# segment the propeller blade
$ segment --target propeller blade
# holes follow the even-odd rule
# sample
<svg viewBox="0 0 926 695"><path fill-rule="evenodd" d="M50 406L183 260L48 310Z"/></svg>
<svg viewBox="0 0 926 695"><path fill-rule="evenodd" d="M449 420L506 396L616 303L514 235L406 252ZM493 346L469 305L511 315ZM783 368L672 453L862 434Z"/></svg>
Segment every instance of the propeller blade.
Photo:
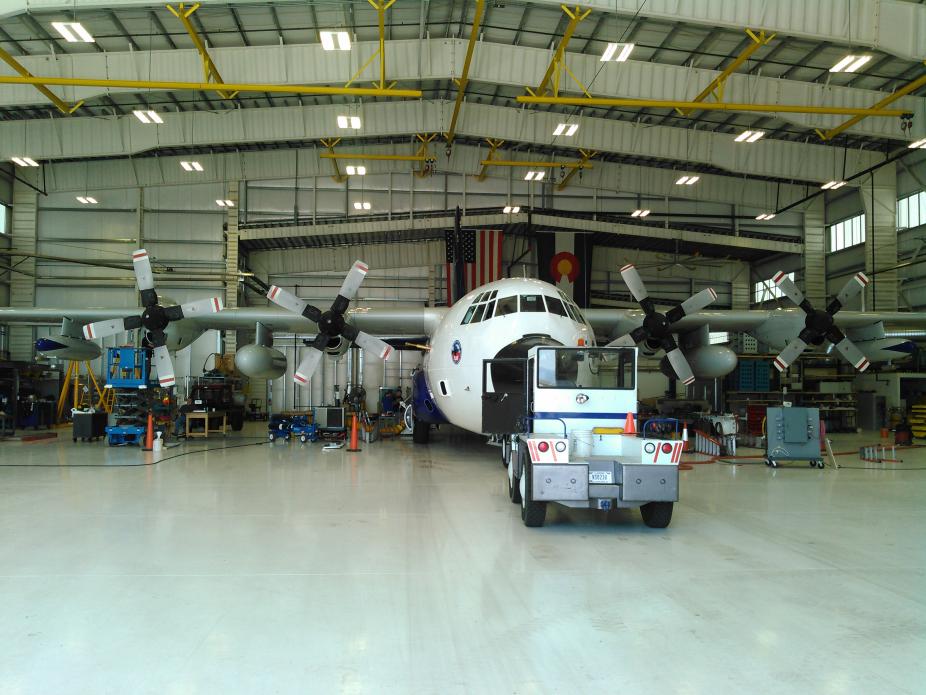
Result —
<svg viewBox="0 0 926 695"><path fill-rule="evenodd" d="M869 278L862 272L858 272L844 285L834 300L827 308L828 313L832 315L839 311L848 301L858 295L870 282Z"/></svg>
<svg viewBox="0 0 926 695"><path fill-rule="evenodd" d="M666 351L666 355L674 371L683 384L687 386L696 381L690 366L681 349L676 346L672 349Z"/></svg>
<svg viewBox="0 0 926 695"><path fill-rule="evenodd" d="M338 294L349 301L354 298L369 269L367 265L360 260L356 260L341 286L340 290Z"/></svg>
<svg viewBox="0 0 926 695"><path fill-rule="evenodd" d="M801 337L797 337L786 346L782 351L774 360L774 364L778 371L782 372L786 371L789 367L801 354L808 345Z"/></svg>
<svg viewBox="0 0 926 695"><path fill-rule="evenodd" d="M141 319L139 316L131 316L120 319L111 319L84 325L83 332L86 339L91 340L111 336L129 330L133 330L142 326Z"/></svg>
<svg viewBox="0 0 926 695"><path fill-rule="evenodd" d="M204 315L221 311L224 307L222 300L218 297L207 298L165 308L165 312L170 320L176 320Z"/></svg>
<svg viewBox="0 0 926 695"><path fill-rule="evenodd" d="M173 365L168 348L164 345L156 345L153 351L153 361L157 369L158 378L160 386L165 387L171 387L175 385L175 377Z"/></svg>
<svg viewBox="0 0 926 695"><path fill-rule="evenodd" d="M832 342L839 353L860 372L864 371L870 366L870 362L857 346L836 327L832 327L827 333L827 338Z"/></svg>
<svg viewBox="0 0 926 695"><path fill-rule="evenodd" d="M386 342L367 333L360 331L354 340L355 344L364 350L377 355L381 359L387 359L393 348Z"/></svg>
<svg viewBox="0 0 926 695"><path fill-rule="evenodd" d="M638 303L642 303L648 298L648 294L644 284L634 264L627 264L619 270L631 293Z"/></svg>
<svg viewBox="0 0 926 695"><path fill-rule="evenodd" d="M146 249L140 249L133 252L132 256L134 271L136 278L138 289L143 292L154 288L153 274L149 257Z"/></svg>
<svg viewBox="0 0 926 695"><path fill-rule="evenodd" d="M791 301L796 305L801 306L804 301L804 296L790 277L784 271L780 271L773 276L772 280Z"/></svg>
<svg viewBox="0 0 926 695"><path fill-rule="evenodd" d="M707 307L717 299L717 294L712 288L708 288L697 293L686 300L676 307L667 312L666 317L670 324L674 323L684 317L698 312Z"/></svg>
<svg viewBox="0 0 926 695"><path fill-rule="evenodd" d="M323 352L313 347L308 347L294 374L294 382L302 386L307 386L314 373L317 369L323 357Z"/></svg>
<svg viewBox="0 0 926 695"><path fill-rule="evenodd" d="M630 334L625 334L607 344L605 347L634 347L636 344L636 342Z"/></svg>
<svg viewBox="0 0 926 695"><path fill-rule="evenodd" d="M321 311L293 294L277 286L272 285L266 296L269 300L287 310L305 317L316 323L321 316Z"/></svg>

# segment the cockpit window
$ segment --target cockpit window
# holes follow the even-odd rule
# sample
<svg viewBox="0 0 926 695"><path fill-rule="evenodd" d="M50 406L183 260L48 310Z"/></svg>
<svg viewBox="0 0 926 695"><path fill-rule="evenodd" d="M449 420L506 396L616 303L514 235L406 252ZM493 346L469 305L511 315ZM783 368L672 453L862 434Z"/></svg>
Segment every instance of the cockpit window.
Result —
<svg viewBox="0 0 926 695"><path fill-rule="evenodd" d="M496 298L497 292L497 290L492 290L489 296L489 298L490 300Z"/></svg>
<svg viewBox="0 0 926 695"><path fill-rule="evenodd" d="M495 315L498 316L503 316L515 313L518 311L518 300L517 296L509 296L497 300Z"/></svg>
<svg viewBox="0 0 926 695"><path fill-rule="evenodd" d="M476 311L472 318L471 323L476 323L480 322L485 314L486 304L481 304L476 307Z"/></svg>
<svg viewBox="0 0 926 695"><path fill-rule="evenodd" d="M542 295L520 295L520 312L544 312L545 308Z"/></svg>
<svg viewBox="0 0 926 695"><path fill-rule="evenodd" d="M493 317L496 303L494 300L488 302L486 311L483 320L487 320Z"/></svg>
<svg viewBox="0 0 926 695"><path fill-rule="evenodd" d="M468 309L464 316L463 320L461 322L462 325L468 324L471 320L474 313L476 309L476 305L471 305Z"/></svg>
<svg viewBox="0 0 926 695"><path fill-rule="evenodd" d="M560 316L567 317L568 314L561 300L555 297L549 296L545 296L548 311L553 314Z"/></svg>

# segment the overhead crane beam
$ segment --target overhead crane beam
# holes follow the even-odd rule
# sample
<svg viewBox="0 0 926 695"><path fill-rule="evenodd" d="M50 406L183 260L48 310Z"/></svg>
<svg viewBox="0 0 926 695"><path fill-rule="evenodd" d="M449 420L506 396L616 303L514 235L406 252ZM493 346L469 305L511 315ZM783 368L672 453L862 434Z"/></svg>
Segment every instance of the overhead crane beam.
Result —
<svg viewBox="0 0 926 695"><path fill-rule="evenodd" d="M0 84L22 84L64 86L80 86L137 89L149 89L173 91L204 91L265 92L310 95L350 95L359 96L420 98L422 94L420 90L411 89L343 87L273 84L227 83L222 84L155 80L130 80L91 78L53 77L20 77L0 75Z"/></svg>
<svg viewBox="0 0 926 695"><path fill-rule="evenodd" d="M526 96L517 96L516 101L520 103L609 107L630 107L656 109L692 109L740 112L826 114L860 116L899 116L907 114L909 110L897 109L885 109L878 106L868 108L864 107L815 106L805 105L727 103L682 101L676 100L658 100L622 98Z"/></svg>
<svg viewBox="0 0 926 695"><path fill-rule="evenodd" d="M344 153L338 153L331 151L319 155L320 159L341 160L351 160L388 161L403 161L422 162L427 161L427 156L422 154L408 155L378 154ZM321 143L325 144L324 139Z"/></svg>
<svg viewBox="0 0 926 695"><path fill-rule="evenodd" d="M906 85L878 102L871 107L872 110L881 110L902 97L915 91L926 84L926 73L922 76ZM881 115L879 114L859 114L836 127L824 132L817 129L816 131L822 140L827 141L838 135L859 122L868 115Z"/></svg>
<svg viewBox="0 0 926 695"><path fill-rule="evenodd" d="M341 138L337 138L332 140L321 139L321 144L327 148L329 152L319 155L323 158L331 159L334 172L333 180L338 183L342 183L346 181L347 177L341 174L338 164L337 158L333 156L334 154L334 148L341 140Z"/></svg>
<svg viewBox="0 0 926 695"><path fill-rule="evenodd" d="M561 191L565 189L575 174L586 168L591 168L588 164L588 160L597 155L599 152L580 149L581 158L575 167L571 168L570 170L556 188Z"/></svg>
<svg viewBox="0 0 926 695"><path fill-rule="evenodd" d="M757 34L747 27L746 32L753 42L744 50L715 78L694 98L694 102L702 102L713 92L718 102L723 98L723 88L728 77L754 53L761 47L768 44L775 36L775 34L766 35L764 29ZM686 115L694 109L676 109L680 115Z"/></svg>
<svg viewBox="0 0 926 695"><path fill-rule="evenodd" d="M476 178L480 181L484 181L487 175L489 167L497 150L504 144L505 140L488 138L487 137L486 141L490 148L490 150L485 160L482 164L482 168Z"/></svg>
<svg viewBox="0 0 926 695"><path fill-rule="evenodd" d="M181 21L190 38L200 55L203 65L205 80L224 85L224 81L211 58L205 45L189 18L201 5L197 2L188 9L182 1L176 8L168 4L166 8ZM240 90L228 91L216 90L223 99L233 99Z"/></svg>
<svg viewBox="0 0 926 695"><path fill-rule="evenodd" d="M525 161L513 160L494 160L486 159L481 161L482 166L526 167L524 168L555 168L578 169L592 169L592 165L582 161L576 162Z"/></svg>
<svg viewBox="0 0 926 695"><path fill-rule="evenodd" d="M579 22L583 20L590 14L592 10L583 10L578 5L573 9L561 4L561 9L570 19L548 67L539 85L535 90L526 89L531 95L544 96L547 92L550 81L557 73L562 62L565 51ZM554 95L558 92L558 88L554 87L553 91Z"/></svg>
<svg viewBox="0 0 926 695"><path fill-rule="evenodd" d="M70 105L52 92L43 83L34 83L35 88L47 98L65 115L70 115L85 103L80 101L72 105ZM10 54L0 47L0 58L5 62L23 77L30 78L34 77L29 71Z"/></svg>
<svg viewBox="0 0 926 695"><path fill-rule="evenodd" d="M451 143L455 135L457 121L462 105L468 81L468 75L476 42L478 38L479 29L484 9L484 0L477 0L476 7L461 75L457 82L457 94L449 128L446 134L447 143Z"/></svg>

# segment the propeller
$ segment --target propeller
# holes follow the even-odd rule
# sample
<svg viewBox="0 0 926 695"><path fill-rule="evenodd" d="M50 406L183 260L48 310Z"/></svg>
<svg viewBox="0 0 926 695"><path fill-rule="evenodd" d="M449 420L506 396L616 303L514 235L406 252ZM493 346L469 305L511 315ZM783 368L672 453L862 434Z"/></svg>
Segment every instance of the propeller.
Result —
<svg viewBox="0 0 926 695"><path fill-rule="evenodd" d="M133 315L118 319L105 320L84 325L83 330L86 339L96 339L143 327L147 332L147 337L153 348L153 361L156 366L160 385L165 388L175 386L175 378L173 364L167 347L165 330L170 322L221 311L223 307L222 301L219 297L215 297L164 307L159 304L154 282L150 259L145 249L138 249L132 255L134 271L144 310L141 315Z"/></svg>
<svg viewBox="0 0 926 695"><path fill-rule="evenodd" d="M316 324L319 332L312 344L308 348L294 374L294 382L306 386L322 360L325 348L341 336L363 349L376 355L381 359L386 359L393 349L388 343L361 331L345 321L344 315L351 301L355 296L368 271L368 266L357 259L350 270L329 310L324 312L278 286L272 286L266 296L273 302L293 313L303 316Z"/></svg>
<svg viewBox="0 0 926 695"><path fill-rule="evenodd" d="M858 272L851 278L830 303L825 310L816 310L786 273L780 271L771 279L790 300L800 307L806 314L805 325L796 338L790 342L774 360L775 367L783 373L801 354L808 345L821 345L825 340L829 340L843 357L859 371L864 371L870 366L870 362L854 343L835 326L835 314L844 306L847 301L857 295L869 282L869 278L863 272Z"/></svg>
<svg viewBox="0 0 926 695"><path fill-rule="evenodd" d="M695 378L688 361L674 339L672 326L684 317L702 310L717 299L717 294L711 287L699 292L664 314L657 311L634 264L628 264L621 268L620 272L631 293L644 310L645 316L643 324L627 334L611 342L608 346L633 346L645 340L652 346L658 345L665 351L669 362L679 379L687 386L694 382Z"/></svg>

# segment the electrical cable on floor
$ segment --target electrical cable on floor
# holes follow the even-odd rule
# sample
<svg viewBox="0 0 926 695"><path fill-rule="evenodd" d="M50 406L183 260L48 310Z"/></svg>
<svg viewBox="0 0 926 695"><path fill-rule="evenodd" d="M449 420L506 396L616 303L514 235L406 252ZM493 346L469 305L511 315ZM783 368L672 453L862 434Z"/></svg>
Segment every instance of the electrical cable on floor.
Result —
<svg viewBox="0 0 926 695"><path fill-rule="evenodd" d="M211 451L221 451L245 447L267 445L268 441L261 437L261 441L231 446L222 446L191 449L183 452L154 461L136 463L90 464L67 464L63 465L53 464L0 464L0 468L15 467L42 468L40 467L61 469L70 468L126 468L151 466L194 453L205 453Z"/></svg>

